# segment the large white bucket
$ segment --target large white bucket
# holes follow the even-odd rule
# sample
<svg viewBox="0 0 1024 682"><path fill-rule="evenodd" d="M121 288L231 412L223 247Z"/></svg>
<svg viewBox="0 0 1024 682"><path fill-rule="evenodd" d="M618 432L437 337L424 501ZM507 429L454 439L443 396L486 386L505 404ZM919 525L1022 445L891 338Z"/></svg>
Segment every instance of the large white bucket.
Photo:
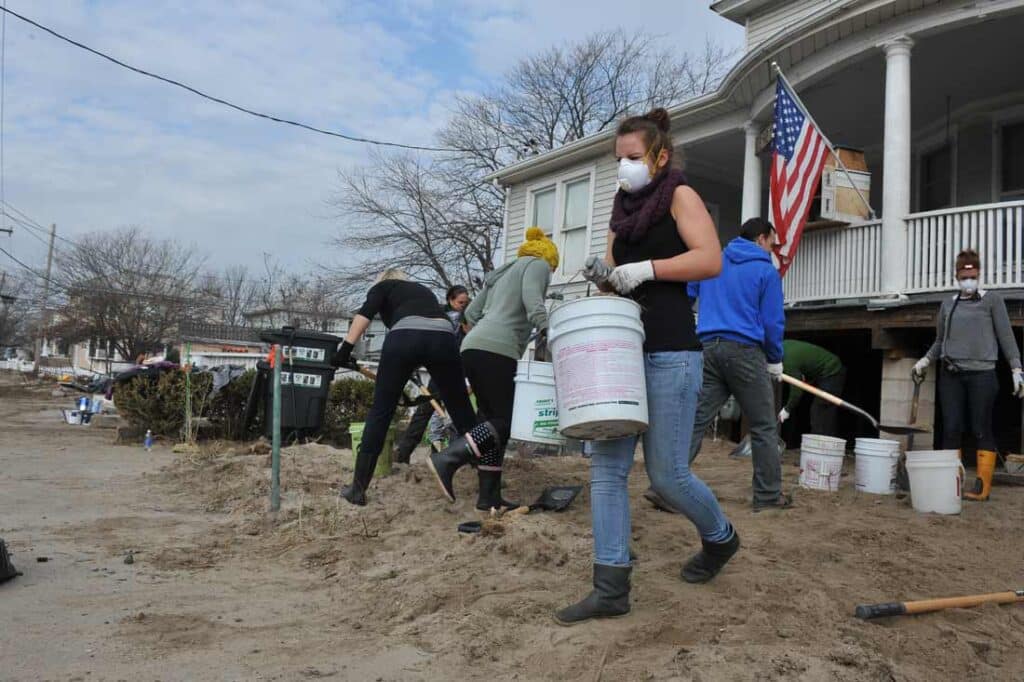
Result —
<svg viewBox="0 0 1024 682"><path fill-rule="evenodd" d="M896 474L897 464L900 453L899 441L867 438L857 438L855 448L855 483L857 491L876 494L891 494L895 492L896 486Z"/></svg>
<svg viewBox="0 0 1024 682"><path fill-rule="evenodd" d="M553 363L520 360L517 367L515 397L511 430L511 437L516 440L553 445L563 445L566 439L558 431L558 412Z"/></svg>
<svg viewBox="0 0 1024 682"><path fill-rule="evenodd" d="M959 514L962 508L961 491L964 471L957 450L942 450L938 451L908 451L906 464L910 485L912 506L916 511L946 514Z"/></svg>
<svg viewBox="0 0 1024 682"><path fill-rule="evenodd" d="M549 318L548 338L553 361L558 404L559 430L567 437L584 440L609 440L634 435L647 429L648 415L643 352L644 333L638 304L631 300L612 296L598 296L570 301L555 307Z"/></svg>
<svg viewBox="0 0 1024 682"><path fill-rule="evenodd" d="M802 448L813 448L825 452L843 454L846 449L846 443L845 439L823 435L809 434L803 434L801 442Z"/></svg>
<svg viewBox="0 0 1024 682"><path fill-rule="evenodd" d="M806 488L834 492L838 491L841 477L844 458L842 454L825 454L802 448L801 452L799 481L801 486Z"/></svg>

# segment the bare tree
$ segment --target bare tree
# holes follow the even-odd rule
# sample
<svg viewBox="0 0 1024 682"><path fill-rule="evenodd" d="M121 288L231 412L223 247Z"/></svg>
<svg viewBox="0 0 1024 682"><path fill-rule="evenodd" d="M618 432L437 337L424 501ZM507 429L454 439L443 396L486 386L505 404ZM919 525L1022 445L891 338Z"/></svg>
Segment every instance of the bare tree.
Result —
<svg viewBox="0 0 1024 682"><path fill-rule="evenodd" d="M439 158L425 159L407 155L376 155L366 167L340 173L340 190L333 203L343 224L335 243L350 261L338 269L343 281L365 283L369 276L386 267L402 267L427 284L441 289L457 282L473 288L481 275L493 269L503 224L504 192L482 178L523 157L547 151L607 128L627 114L677 103L715 88L731 65L734 53L708 40L698 54L677 53L663 47L660 40L648 34L628 35L621 30L598 33L568 47L555 47L519 62L492 93L458 98L448 123L438 132L438 142L459 152Z"/></svg>
<svg viewBox="0 0 1024 682"><path fill-rule="evenodd" d="M260 284L251 276L247 267L236 265L227 267L219 273L208 273L201 276L197 286L197 296L202 300L208 301L212 318L221 324L233 326L244 326L246 322L244 314L253 308L259 296Z"/></svg>
<svg viewBox="0 0 1024 682"><path fill-rule="evenodd" d="M450 167L411 155L385 155L377 153L371 166L339 173L341 192L332 202L347 225L334 241L354 261L338 269L339 281L344 285L364 284L381 270L391 267L403 268L414 278L441 290L457 283L471 283L476 275L492 269L497 233L489 216L481 212L475 193L458 184L459 179Z"/></svg>
<svg viewBox="0 0 1024 682"><path fill-rule="evenodd" d="M17 274L5 273L0 279L1 284L0 289L0 347L25 345L31 340L35 319L34 313L36 297L35 278L24 273Z"/></svg>
<svg viewBox="0 0 1024 682"><path fill-rule="evenodd" d="M197 296L194 286L203 263L194 250L169 241L154 240L144 236L138 227L130 227L114 231L94 233L58 255L55 280L66 296L66 302L59 306L54 329L55 334L70 342L94 338L107 340L125 358L132 359L141 354L161 348L171 338L181 320L207 316L210 303Z"/></svg>

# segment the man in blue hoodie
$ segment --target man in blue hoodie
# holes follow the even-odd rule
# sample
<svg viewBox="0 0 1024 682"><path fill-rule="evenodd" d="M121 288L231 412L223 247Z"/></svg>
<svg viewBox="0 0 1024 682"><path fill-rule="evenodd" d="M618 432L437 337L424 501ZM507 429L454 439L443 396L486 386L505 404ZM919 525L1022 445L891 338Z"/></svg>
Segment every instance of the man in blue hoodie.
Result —
<svg viewBox="0 0 1024 682"><path fill-rule="evenodd" d="M781 278L773 264L770 253L777 237L773 225L763 218L753 218L744 223L739 236L724 248L722 271L716 278L688 284L689 297L699 300L697 332L704 347L704 373L702 390L694 425L690 456L691 463L698 454L705 431L730 395L734 395L750 425L753 468L753 511L771 508L788 508L792 502L781 491L781 454L778 447L776 414L772 379L779 380L783 367L783 338L785 323Z"/></svg>

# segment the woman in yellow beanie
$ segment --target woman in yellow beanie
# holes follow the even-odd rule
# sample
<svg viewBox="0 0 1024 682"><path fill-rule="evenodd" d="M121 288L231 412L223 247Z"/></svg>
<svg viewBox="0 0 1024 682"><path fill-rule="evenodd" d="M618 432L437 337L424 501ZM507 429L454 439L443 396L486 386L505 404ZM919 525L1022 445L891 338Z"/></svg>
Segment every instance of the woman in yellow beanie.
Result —
<svg viewBox="0 0 1024 682"><path fill-rule="evenodd" d="M465 320L472 327L461 347L463 367L477 400L478 416L482 423L450 445L445 451L432 454L429 461L446 497L454 502L453 475L462 465L472 462L477 464L480 490L476 508L484 510L519 506L501 499L501 480L504 452L511 430L517 362L524 355L533 328L545 332L548 322L545 298L551 275L559 264L558 249L539 227L527 229L526 240L518 250L518 258L492 272L486 277L484 289L465 311Z"/></svg>

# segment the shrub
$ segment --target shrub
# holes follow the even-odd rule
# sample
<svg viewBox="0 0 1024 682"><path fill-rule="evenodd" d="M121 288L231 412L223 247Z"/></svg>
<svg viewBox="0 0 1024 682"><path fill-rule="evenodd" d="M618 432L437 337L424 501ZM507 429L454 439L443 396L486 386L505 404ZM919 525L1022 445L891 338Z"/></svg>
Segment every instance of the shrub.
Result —
<svg viewBox="0 0 1024 682"><path fill-rule="evenodd" d="M255 437L261 429L258 423L259 412L248 430L244 429L245 408L256 374L256 370L249 370L224 387L212 398L207 415L217 428L218 437L229 440L245 440Z"/></svg>
<svg viewBox="0 0 1024 682"><path fill-rule="evenodd" d="M141 375L115 385L114 398L118 411L131 425L150 430L155 434L178 439L182 436L185 419L185 406L186 384L185 373L179 370L162 372L158 377ZM191 377L192 415L198 417L203 415L212 383L212 375L197 374Z"/></svg>
<svg viewBox="0 0 1024 682"><path fill-rule="evenodd" d="M322 432L324 439L348 448L351 443L348 428L351 423L365 421L373 400L374 382L359 378L342 378L331 384Z"/></svg>

